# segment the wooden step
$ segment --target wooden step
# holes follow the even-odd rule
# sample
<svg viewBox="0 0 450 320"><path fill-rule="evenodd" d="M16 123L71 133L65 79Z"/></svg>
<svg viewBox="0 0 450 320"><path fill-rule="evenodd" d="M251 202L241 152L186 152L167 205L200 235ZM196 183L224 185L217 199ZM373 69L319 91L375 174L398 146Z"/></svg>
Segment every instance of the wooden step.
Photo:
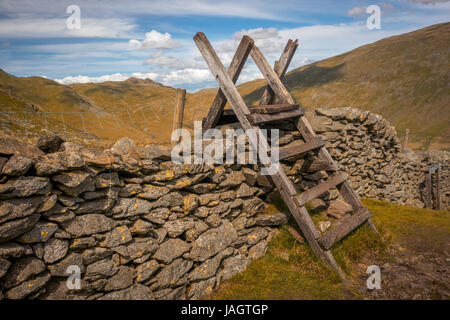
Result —
<svg viewBox="0 0 450 320"><path fill-rule="evenodd" d="M347 174L343 172L337 172L331 176L324 182L319 184L304 192L297 196L298 201L300 206L302 206L309 201L316 198L324 193L329 190L346 181L348 178Z"/></svg>
<svg viewBox="0 0 450 320"><path fill-rule="evenodd" d="M351 215L347 215L336 227L332 228L325 233L319 240L319 244L324 250L328 250L337 242L343 238L355 229L366 221L371 217L371 213L367 207L361 207L357 212Z"/></svg>
<svg viewBox="0 0 450 320"><path fill-rule="evenodd" d="M280 120L284 120L286 119L299 117L304 115L304 109L300 107L296 109L276 113L268 114L263 114L255 113L249 114L248 113L247 118L252 125L257 125L261 124Z"/></svg>
<svg viewBox="0 0 450 320"><path fill-rule="evenodd" d="M311 151L319 148L325 145L325 141L319 138L315 138L305 143L297 142L292 143L289 145L282 147L279 148L279 160L281 160L302 154L303 153Z"/></svg>
<svg viewBox="0 0 450 320"><path fill-rule="evenodd" d="M250 112L252 113L265 114L270 114L298 109L300 105L296 104L276 104L274 105L268 105L250 106L248 107Z"/></svg>

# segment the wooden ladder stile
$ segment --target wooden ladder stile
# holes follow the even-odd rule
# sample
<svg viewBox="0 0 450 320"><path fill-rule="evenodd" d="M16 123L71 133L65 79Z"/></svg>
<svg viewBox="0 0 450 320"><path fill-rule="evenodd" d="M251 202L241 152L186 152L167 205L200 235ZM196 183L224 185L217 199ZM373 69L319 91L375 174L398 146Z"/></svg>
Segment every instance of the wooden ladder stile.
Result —
<svg viewBox="0 0 450 320"><path fill-rule="evenodd" d="M303 235L319 259L337 271L341 278L345 280L345 276L330 251L333 245L366 221L376 233L377 231L370 219L371 215L367 208L363 206L358 196L352 188L345 173L340 171L325 147L325 142L317 136L305 116L304 109L297 105L281 81L298 46L298 41L289 40L280 58L275 64L275 71L269 64L250 37L244 35L227 72L210 43L204 34L200 32L195 35L194 40L209 68L220 86L208 115L203 122L203 130L209 129L218 124L238 121L244 130L254 129L257 137L249 135L249 141L256 150L268 150L270 154L258 153L262 166L271 167L270 147L268 141L263 136L259 125L284 119L294 119L297 129L305 140L303 144L291 144L279 149L279 160L297 156L310 151L317 151L320 162L330 171L334 172L325 181L298 195L294 185L283 170L282 166L278 166L275 173L271 174L270 179L278 190L298 225ZM320 234L305 207L305 203L318 197L336 186L344 200L352 206L354 213L343 219L338 226L333 228L324 234ZM247 106L237 89L235 84L242 69L249 54L268 82L258 106ZM227 101L230 105L232 110L223 110ZM273 104L275 100L281 103Z"/></svg>

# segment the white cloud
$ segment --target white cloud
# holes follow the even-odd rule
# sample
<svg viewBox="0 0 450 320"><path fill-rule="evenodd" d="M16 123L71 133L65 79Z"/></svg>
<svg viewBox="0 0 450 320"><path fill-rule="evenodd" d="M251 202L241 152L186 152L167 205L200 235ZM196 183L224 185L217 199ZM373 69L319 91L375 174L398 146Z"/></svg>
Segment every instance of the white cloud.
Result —
<svg viewBox="0 0 450 320"><path fill-rule="evenodd" d="M260 27L255 29L242 30L234 33L232 37L232 39L236 40L240 40L244 35L248 35L249 36L253 39L255 40L260 39L265 39L275 37L278 35L278 30L275 28L264 28Z"/></svg>
<svg viewBox="0 0 450 320"><path fill-rule="evenodd" d="M162 83L170 85L187 84L199 83L209 81L214 81L214 77L212 75L209 69L196 69L189 68L185 69L172 71L159 77Z"/></svg>
<svg viewBox="0 0 450 320"><path fill-rule="evenodd" d="M347 11L347 16L355 18L359 18L363 17L366 13L366 7L360 7L356 6L351 9Z"/></svg>
<svg viewBox="0 0 450 320"><path fill-rule="evenodd" d="M116 74L105 75L94 77L78 75L79 76L70 76L60 79L54 79L55 81L65 85L75 83L98 83L108 81L123 81L133 77L141 79L154 79L158 77L158 73L142 73L138 72L136 73L128 74L114 73Z"/></svg>
<svg viewBox="0 0 450 320"><path fill-rule="evenodd" d="M131 50L150 49L174 49L181 48L181 44L177 42L172 39L170 34L166 32L163 34L155 30L151 30L145 34L145 40L141 41L133 39L129 41L129 47Z"/></svg>
<svg viewBox="0 0 450 320"><path fill-rule="evenodd" d="M142 63L145 65L152 65L157 66L161 68L165 69L194 68L199 68L202 64L194 60L189 60L175 57L171 56L165 56L162 51L158 51L152 55Z"/></svg>
<svg viewBox="0 0 450 320"><path fill-rule="evenodd" d="M44 18L22 17L8 19L0 19L0 37L11 38L37 38L74 37L91 38L95 37L102 38L128 38L134 35L133 31L137 26L126 19L102 19L82 18L81 29L67 29L66 18Z"/></svg>

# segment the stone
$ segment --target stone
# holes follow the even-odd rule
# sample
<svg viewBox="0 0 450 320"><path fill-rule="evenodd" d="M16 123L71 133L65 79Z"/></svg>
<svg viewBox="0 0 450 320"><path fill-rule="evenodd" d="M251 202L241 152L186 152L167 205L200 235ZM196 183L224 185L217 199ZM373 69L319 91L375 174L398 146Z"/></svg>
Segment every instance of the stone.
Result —
<svg viewBox="0 0 450 320"><path fill-rule="evenodd" d="M189 194L188 196L184 197L183 202L183 207L185 214L188 214L194 211L199 205L199 198L197 195L193 194Z"/></svg>
<svg viewBox="0 0 450 320"><path fill-rule="evenodd" d="M58 186L65 194L69 196L76 197L84 192L91 191L95 191L95 186L94 181L91 176L87 172L81 171L73 171L69 172L64 172L58 175L52 177L53 180L59 183Z"/></svg>
<svg viewBox="0 0 450 320"><path fill-rule="evenodd" d="M193 262L179 258L175 260L169 265L162 269L151 281L153 284L149 287L153 290L163 289L170 286L174 286L182 276L186 274L193 266Z"/></svg>
<svg viewBox="0 0 450 320"><path fill-rule="evenodd" d="M331 222L329 221L319 221L318 225L319 229L322 233L326 231L331 226Z"/></svg>
<svg viewBox="0 0 450 320"><path fill-rule="evenodd" d="M18 237L30 230L36 224L39 219L39 214L33 214L24 218L18 219L4 223L0 225L0 242L4 242Z"/></svg>
<svg viewBox="0 0 450 320"><path fill-rule="evenodd" d="M12 258L17 259L25 255L29 255L33 254L33 252L32 248L28 245L24 245L14 242L10 242L6 243L0 243L0 257L5 258Z"/></svg>
<svg viewBox="0 0 450 320"><path fill-rule="evenodd" d="M200 184L195 184L189 187L188 190L192 191L198 194L202 194L210 192L210 191L216 187L216 185L212 183L198 183Z"/></svg>
<svg viewBox="0 0 450 320"><path fill-rule="evenodd" d="M55 194L53 194L42 200L44 201L41 206L40 206L38 211L39 213L43 213L48 211L54 208L57 203L58 196Z"/></svg>
<svg viewBox="0 0 450 320"><path fill-rule="evenodd" d="M222 221L219 215L217 214L211 214L211 215L207 217L205 221L208 226L212 228L215 228L219 226L222 222Z"/></svg>
<svg viewBox="0 0 450 320"><path fill-rule="evenodd" d="M60 136L56 135L50 135L48 136L44 136L40 137L36 143L36 146L41 150L47 153L50 153L55 152L59 150L64 141Z"/></svg>
<svg viewBox="0 0 450 320"><path fill-rule="evenodd" d="M230 256L233 252L233 248L227 248L213 257L205 261L194 268L188 275L189 281L195 281L207 279L214 276L219 268L220 264L224 258Z"/></svg>
<svg viewBox="0 0 450 320"><path fill-rule="evenodd" d="M74 236L79 237L100 233L106 232L112 230L115 225L115 221L101 214L90 214L86 215L78 216L73 219L69 221L64 222L61 224L64 230L70 234Z"/></svg>
<svg viewBox="0 0 450 320"><path fill-rule="evenodd" d="M216 280L217 284L222 283L222 282L231 279L235 275L240 272L244 271L250 262L245 256L238 254L238 255L227 258L222 262L222 266L221 270L217 273Z"/></svg>
<svg viewBox="0 0 450 320"><path fill-rule="evenodd" d="M29 169L33 166L34 162L32 159L18 155L13 155L3 167L1 171L1 173L9 176L19 176L23 175L28 172Z"/></svg>
<svg viewBox="0 0 450 320"><path fill-rule="evenodd" d="M82 278L86 281L91 282L101 279L109 278L116 274L120 270L114 263L111 259L107 258L107 259L100 260L88 265L86 268L86 272L84 278Z"/></svg>
<svg viewBox="0 0 450 320"><path fill-rule="evenodd" d="M165 208L177 206L182 206L184 201L182 195L178 192L172 192L163 196L156 201L152 203L152 207L154 208L163 207Z"/></svg>
<svg viewBox="0 0 450 320"><path fill-rule="evenodd" d="M25 257L16 261L12 266L4 277L2 281L2 287L5 289L9 289L18 285L43 272L46 270L45 264L40 260L33 257Z"/></svg>
<svg viewBox="0 0 450 320"><path fill-rule="evenodd" d="M68 241L53 238L51 239L45 243L44 248L44 254L43 258L46 263L54 263L64 258L67 253L69 246Z"/></svg>
<svg viewBox="0 0 450 320"><path fill-rule="evenodd" d="M143 239L143 240L132 242L134 243L129 244L126 246L126 250L130 259L134 261L143 262L147 259L143 258L147 257L147 258L156 251L159 247L159 245L155 243L156 242L152 239Z"/></svg>
<svg viewBox="0 0 450 320"><path fill-rule="evenodd" d="M152 223L145 221L141 219L138 219L138 220L134 222L130 229L131 234L134 236L147 236L153 234L153 231L154 227Z"/></svg>
<svg viewBox="0 0 450 320"><path fill-rule="evenodd" d="M6 298L15 300L22 299L44 287L45 285L51 278L49 273L45 272L37 276L33 279L27 281L13 288L6 292Z"/></svg>
<svg viewBox="0 0 450 320"><path fill-rule="evenodd" d="M74 212L77 214L83 214L104 213L108 213L114 205L114 200L106 198L100 198L102 199L98 199L81 203L78 207Z"/></svg>
<svg viewBox="0 0 450 320"><path fill-rule="evenodd" d="M170 263L175 259L181 256L191 248L191 245L180 239L176 238L174 239L170 239L166 241L161 244L159 249L157 250L153 256L153 258L166 264Z"/></svg>
<svg viewBox="0 0 450 320"><path fill-rule="evenodd" d="M242 174L244 175L246 183L251 186L254 186L256 182L258 177L258 173L254 171L249 168L244 167L243 169L242 167Z"/></svg>
<svg viewBox="0 0 450 320"><path fill-rule="evenodd" d="M193 227L194 227L194 222L190 219L176 219L178 220L169 221L165 223L163 227L167 230L167 234L171 237L176 237L180 235L185 231Z"/></svg>
<svg viewBox="0 0 450 320"><path fill-rule="evenodd" d="M124 155L128 154L132 152L136 149L136 145L134 141L126 137L117 141L110 149L114 154L123 155Z"/></svg>
<svg viewBox="0 0 450 320"><path fill-rule="evenodd" d="M259 198L255 197L253 198L247 199L243 201L243 209L242 211L247 214L248 218L254 215L264 208L265 207L265 203Z"/></svg>
<svg viewBox="0 0 450 320"><path fill-rule="evenodd" d="M226 174L226 179L219 184L220 189L221 188L225 188L229 189L239 185L244 181L245 181L245 178L243 174L239 171L234 171L230 174Z"/></svg>
<svg viewBox="0 0 450 320"><path fill-rule="evenodd" d="M252 196L258 192L259 190L259 189L255 187L251 187L244 183L240 185L240 186L236 192L236 197L239 198L247 197Z"/></svg>
<svg viewBox="0 0 450 320"><path fill-rule="evenodd" d="M75 251L82 250L95 246L97 244L97 240L93 237L92 236L90 237L85 237L73 239L73 240L69 247L71 251Z"/></svg>
<svg viewBox="0 0 450 320"><path fill-rule="evenodd" d="M156 300L185 300L186 294L186 286L181 286L173 289L169 289L171 288L161 290L154 292Z"/></svg>
<svg viewBox="0 0 450 320"><path fill-rule="evenodd" d="M249 259L254 260L258 259L264 255L268 247L268 241L264 240L254 245L249 249L248 256Z"/></svg>
<svg viewBox="0 0 450 320"><path fill-rule="evenodd" d="M220 227L211 229L205 232L196 239L193 243L192 248L190 254L190 258L195 261L201 262L216 254L224 249L237 239L238 236L236 231L233 227L230 222L224 221Z"/></svg>
<svg viewBox="0 0 450 320"><path fill-rule="evenodd" d="M41 177L25 176L20 177L11 179L2 187L10 194L4 196L9 198L14 197L29 197L33 195L44 195L48 194L51 190L51 184L48 178ZM2 198L1 194L2 192L0 187L0 198Z"/></svg>
<svg viewBox="0 0 450 320"><path fill-rule="evenodd" d="M0 259L0 278L1 278L6 274L8 270L11 265L11 262L8 260L1 258Z"/></svg>
<svg viewBox="0 0 450 320"><path fill-rule="evenodd" d="M325 209L326 209L326 204L322 199L318 198L310 200L307 204L310 210L315 211L321 211Z"/></svg>
<svg viewBox="0 0 450 320"><path fill-rule="evenodd" d="M128 243L132 241L132 236L127 226L119 226L114 229L106 234L106 237L104 241L100 243L100 246L104 247L111 248L124 244Z"/></svg>
<svg viewBox="0 0 450 320"><path fill-rule="evenodd" d="M348 213L351 213L353 210L352 206L343 200L339 199L335 199L337 200L332 201L329 206L327 210L327 215L328 215L335 218L339 218Z"/></svg>
<svg viewBox="0 0 450 320"><path fill-rule="evenodd" d="M147 280L160 269L161 265L155 260L150 260L136 267L137 276L136 278L136 282L141 283L139 282L143 282Z"/></svg>
<svg viewBox="0 0 450 320"><path fill-rule="evenodd" d="M34 213L43 202L45 198L41 197L30 197L32 198L16 199L12 199L8 200L0 201L0 223L4 223L6 221L26 217Z"/></svg>
<svg viewBox="0 0 450 320"><path fill-rule="evenodd" d="M133 283L133 281L136 275L136 271L130 267L120 266L118 272L107 281L104 288L104 291L112 291L124 289L130 287Z"/></svg>
<svg viewBox="0 0 450 320"><path fill-rule="evenodd" d="M255 223L260 226L279 226L284 224L287 223L288 219L288 214L283 212L277 212L273 213L261 213L256 215L255 218Z"/></svg>
<svg viewBox="0 0 450 320"><path fill-rule="evenodd" d="M52 276L59 277L67 277L71 275L71 273L68 273L67 270L70 266L78 266L80 269L80 273L83 274L85 270L85 268L82 257L80 254L76 253L71 253L59 262L55 264L47 266L49 271Z"/></svg>
<svg viewBox="0 0 450 320"><path fill-rule="evenodd" d="M96 261L105 259L113 255L114 251L110 249L98 247L93 248L85 250L81 255L83 263L86 265L88 265Z"/></svg>
<svg viewBox="0 0 450 320"><path fill-rule="evenodd" d="M99 300L116 300L114 301L121 300L154 300L154 295L152 291L146 286L139 284L134 284L128 288L121 290L108 293L98 299Z"/></svg>
<svg viewBox="0 0 450 320"><path fill-rule="evenodd" d="M263 239L267 237L268 233L269 232L265 229L261 227L257 227L254 229L249 233L244 236L245 242L249 245L253 245L257 243Z"/></svg>
<svg viewBox="0 0 450 320"><path fill-rule="evenodd" d="M149 213L152 208L153 208L153 204L146 200L141 199L129 198L119 198L117 201L115 206L112 210L113 217L117 219L126 218Z"/></svg>
<svg viewBox="0 0 450 320"><path fill-rule="evenodd" d="M129 183L122 187L119 191L119 197L130 197L134 196L143 192L143 189L141 185L139 184Z"/></svg>
<svg viewBox="0 0 450 320"><path fill-rule="evenodd" d="M98 175L95 179L95 185L97 189L99 189L111 187L120 185L120 182L119 177L117 172L110 172L106 173L103 173Z"/></svg>
<svg viewBox="0 0 450 320"><path fill-rule="evenodd" d="M47 176L51 175L65 171L75 169L82 169L85 165L85 163L81 156L76 152L54 152L56 153L47 154L42 156L36 161L35 166L36 171L38 176Z"/></svg>
<svg viewBox="0 0 450 320"><path fill-rule="evenodd" d="M169 209L165 208L155 208L157 209L152 209L149 213L142 216L142 218L153 223L158 224L164 224L168 218L170 213Z"/></svg>
<svg viewBox="0 0 450 320"><path fill-rule="evenodd" d="M215 286L216 279L217 278L213 277L212 278L194 283L192 283L190 287L188 289L188 295L189 299L199 299L212 294Z"/></svg>
<svg viewBox="0 0 450 320"><path fill-rule="evenodd" d="M5 155L9 156L14 155L21 155L33 159L37 159L39 156L45 154L40 150L33 146L28 145L16 139L9 137L0 137L0 155Z"/></svg>

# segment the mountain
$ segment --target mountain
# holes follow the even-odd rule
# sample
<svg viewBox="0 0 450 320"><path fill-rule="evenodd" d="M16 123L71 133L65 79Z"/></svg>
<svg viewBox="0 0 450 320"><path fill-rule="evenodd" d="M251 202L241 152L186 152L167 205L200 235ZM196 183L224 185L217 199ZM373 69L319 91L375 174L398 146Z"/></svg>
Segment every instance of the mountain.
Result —
<svg viewBox="0 0 450 320"><path fill-rule="evenodd" d="M441 146L450 147L450 106L449 102L450 84L450 45L450 23L443 23L401 35L383 39L374 43L357 48L347 53L304 66L289 72L283 81L295 100L301 105L310 110L320 107L354 107L380 114L391 122L401 134L407 129L411 130L409 140L417 147ZM265 82L261 80L243 85L241 90L248 92L244 97L249 104L256 102L262 94Z"/></svg>
<svg viewBox="0 0 450 320"><path fill-rule="evenodd" d="M319 107L354 107L380 114L389 120L398 130L401 136L406 129L410 129L409 145L418 148L450 148L449 61L450 53L450 23L443 23L401 35L383 39L374 43L357 48L349 52L301 67L288 72L283 81L296 101L310 112ZM15 130L22 135L31 132L40 135L45 127L41 111L50 112L47 127L56 132L66 132L80 140L109 144L121 137L127 136L141 143L169 143L172 126L176 90L153 81L132 78L125 81L63 85L43 77L16 77L0 70L0 111L15 111L2 120L14 135ZM210 88L187 94L184 118L185 128L192 128L193 121L202 119L207 113L218 89ZM249 105L256 103L264 90L267 81L260 79L241 84L237 87ZM26 116L20 116L26 110Z"/></svg>

